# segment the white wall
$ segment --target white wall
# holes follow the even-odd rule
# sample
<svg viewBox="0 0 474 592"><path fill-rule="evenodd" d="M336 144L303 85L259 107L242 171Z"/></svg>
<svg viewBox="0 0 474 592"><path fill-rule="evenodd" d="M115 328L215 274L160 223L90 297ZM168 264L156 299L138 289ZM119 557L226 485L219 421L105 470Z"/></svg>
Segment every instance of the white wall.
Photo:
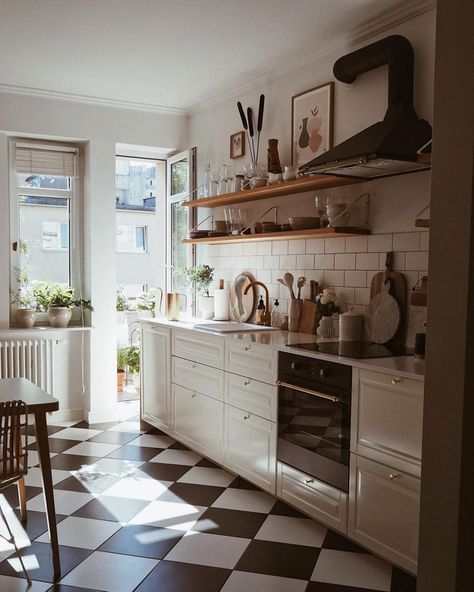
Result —
<svg viewBox="0 0 474 592"><path fill-rule="evenodd" d="M428 236L414 228L414 217L430 199L430 172L409 175L325 191L321 194L344 198L354 198L364 191L370 191L370 224L372 234L381 236L358 240L333 239L314 241L282 241L198 247L198 260L210 262L216 269L216 276L231 281L241 270L247 270L269 285L271 294L286 299L287 294L275 281L287 270L319 280L321 284L336 287L344 303L364 306L368 303L370 281L374 272L383 267L385 251L397 251L396 262L397 269L406 273L410 288L427 269ZM279 78L272 79L244 94L214 105L193 115L190 121L190 143L197 146L199 174L208 161L214 170L229 159L229 135L242 129L236 105L237 99L257 110L260 92L266 95L266 106L259 161L266 165L267 138L278 138L281 164L289 164L291 159L291 96L333 79L332 66L339 57L359 47L391 34L405 35L413 44L415 57L415 79L414 102L419 116L432 121L435 15L433 10L354 47L342 47ZM334 121L334 144L338 143L383 118L387 105L387 68L383 67L361 75L351 86L335 82ZM243 205L247 211L247 220L251 221L273 204L279 206L279 222L293 215L316 215L313 204L314 192ZM249 160L248 156L229 162L240 167ZM215 209L215 219L223 218L222 209ZM199 211L201 220L209 212ZM283 299L282 309L287 305Z"/></svg>
<svg viewBox="0 0 474 592"><path fill-rule="evenodd" d="M86 350L86 391L84 402L86 417L92 421L102 421L113 418L116 395L115 370L115 334L116 330L115 299L116 290L115 217L115 153L117 144L152 146L170 150L187 146L187 117L138 111L6 93L0 93L0 275L0 328L9 328L9 270L10 242L9 229L8 136L25 136L82 143L84 158L84 241L85 259L84 264L85 296L91 297L95 310L92 319L93 328ZM80 386L71 376L70 390L78 394ZM75 362L80 363L79 350Z"/></svg>

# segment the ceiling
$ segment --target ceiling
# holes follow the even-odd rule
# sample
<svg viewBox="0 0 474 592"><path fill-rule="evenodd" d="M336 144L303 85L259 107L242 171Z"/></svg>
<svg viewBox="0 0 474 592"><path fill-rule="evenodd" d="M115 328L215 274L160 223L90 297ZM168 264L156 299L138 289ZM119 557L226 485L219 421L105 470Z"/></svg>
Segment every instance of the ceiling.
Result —
<svg viewBox="0 0 474 592"><path fill-rule="evenodd" d="M241 84L266 74L364 26L375 18L382 19L392 9L414 4L411 0L332 0L0 0L0 89L54 94L160 110L186 111Z"/></svg>

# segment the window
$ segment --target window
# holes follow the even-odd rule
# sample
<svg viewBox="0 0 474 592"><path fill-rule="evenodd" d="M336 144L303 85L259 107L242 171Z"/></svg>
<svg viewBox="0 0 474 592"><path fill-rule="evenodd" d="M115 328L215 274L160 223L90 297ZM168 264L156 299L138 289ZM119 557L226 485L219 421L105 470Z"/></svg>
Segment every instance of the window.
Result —
<svg viewBox="0 0 474 592"><path fill-rule="evenodd" d="M78 169L78 148L71 146L33 143L29 144L12 141L10 150L11 166L11 229L12 241L16 247L11 256L11 284L13 300L39 282L49 282L65 284L72 287L80 294L81 246L76 226L79 220L78 186L79 182Z"/></svg>
<svg viewBox="0 0 474 592"><path fill-rule="evenodd" d="M145 253L147 250L147 226L139 226L118 224L116 228L117 242L117 251L123 253Z"/></svg>

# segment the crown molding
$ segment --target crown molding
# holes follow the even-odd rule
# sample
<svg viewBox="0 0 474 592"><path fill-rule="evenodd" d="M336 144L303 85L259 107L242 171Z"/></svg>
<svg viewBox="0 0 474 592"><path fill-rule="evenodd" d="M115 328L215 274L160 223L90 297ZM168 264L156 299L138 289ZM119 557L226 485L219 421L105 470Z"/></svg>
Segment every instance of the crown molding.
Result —
<svg viewBox="0 0 474 592"><path fill-rule="evenodd" d="M72 93L12 85L0 83L0 92L12 94L65 101L91 105L102 106L139 111L151 112L160 114L180 116L187 116L187 110L183 108L172 107L153 104L100 97L96 97Z"/></svg>
<svg viewBox="0 0 474 592"><path fill-rule="evenodd" d="M403 4L382 13L346 34L318 47L302 56L288 61L267 72L258 75L220 93L191 106L187 110L187 114L191 116L241 94L248 92L286 74L287 73L305 66L328 54L334 52L343 47L354 46L383 33L396 26L432 10L436 7L436 0L406 0Z"/></svg>

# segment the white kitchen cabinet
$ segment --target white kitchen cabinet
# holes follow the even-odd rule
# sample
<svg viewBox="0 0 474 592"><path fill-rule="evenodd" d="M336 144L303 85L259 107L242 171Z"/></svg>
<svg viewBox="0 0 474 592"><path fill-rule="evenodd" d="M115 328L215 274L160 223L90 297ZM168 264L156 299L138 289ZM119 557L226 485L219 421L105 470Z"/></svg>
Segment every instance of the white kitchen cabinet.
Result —
<svg viewBox="0 0 474 592"><path fill-rule="evenodd" d="M224 418L224 403L195 391L172 384L172 401L174 433L177 439L209 457L219 461L222 457L222 442Z"/></svg>
<svg viewBox="0 0 474 592"><path fill-rule="evenodd" d="M198 392L219 400L223 400L224 396L224 371L216 368L213 368L197 362L184 359L172 356L172 381L173 383Z"/></svg>
<svg viewBox="0 0 474 592"><path fill-rule="evenodd" d="M277 472L277 495L305 513L326 525L347 535L347 494L294 468L279 462Z"/></svg>
<svg viewBox="0 0 474 592"><path fill-rule="evenodd" d="M358 388L354 401L352 452L391 466L419 477L421 470L422 423L423 415L423 382L393 375L364 370L360 370Z"/></svg>
<svg viewBox="0 0 474 592"><path fill-rule="evenodd" d="M226 351L225 370L232 373L272 384L276 384L277 372L277 355L272 348L266 345L244 341L228 339L226 346Z"/></svg>
<svg viewBox="0 0 474 592"><path fill-rule="evenodd" d="M211 367L220 369L224 369L224 356L225 342L223 337L206 334L198 331L184 330L183 331L173 330L173 341L172 354L175 356L204 364Z"/></svg>
<svg viewBox="0 0 474 592"><path fill-rule="evenodd" d="M270 493L275 494L276 480L276 453L277 427L275 423L240 409L226 405L225 410L224 437L225 463L228 468Z"/></svg>
<svg viewBox="0 0 474 592"><path fill-rule="evenodd" d="M276 386L243 376L238 375L227 372L225 374L226 385L225 392L225 402L231 405L248 411L259 416L277 422L277 406L278 394Z"/></svg>
<svg viewBox="0 0 474 592"><path fill-rule="evenodd" d="M142 326L141 347L141 416L143 420L159 428L169 429L171 417L170 394L170 361L171 357L170 346L170 330L159 326L151 326L146 324Z"/></svg>
<svg viewBox="0 0 474 592"><path fill-rule="evenodd" d="M420 480L396 469L352 454L351 465L348 532L349 536L364 546L412 573L416 573L418 544L420 492Z"/></svg>

